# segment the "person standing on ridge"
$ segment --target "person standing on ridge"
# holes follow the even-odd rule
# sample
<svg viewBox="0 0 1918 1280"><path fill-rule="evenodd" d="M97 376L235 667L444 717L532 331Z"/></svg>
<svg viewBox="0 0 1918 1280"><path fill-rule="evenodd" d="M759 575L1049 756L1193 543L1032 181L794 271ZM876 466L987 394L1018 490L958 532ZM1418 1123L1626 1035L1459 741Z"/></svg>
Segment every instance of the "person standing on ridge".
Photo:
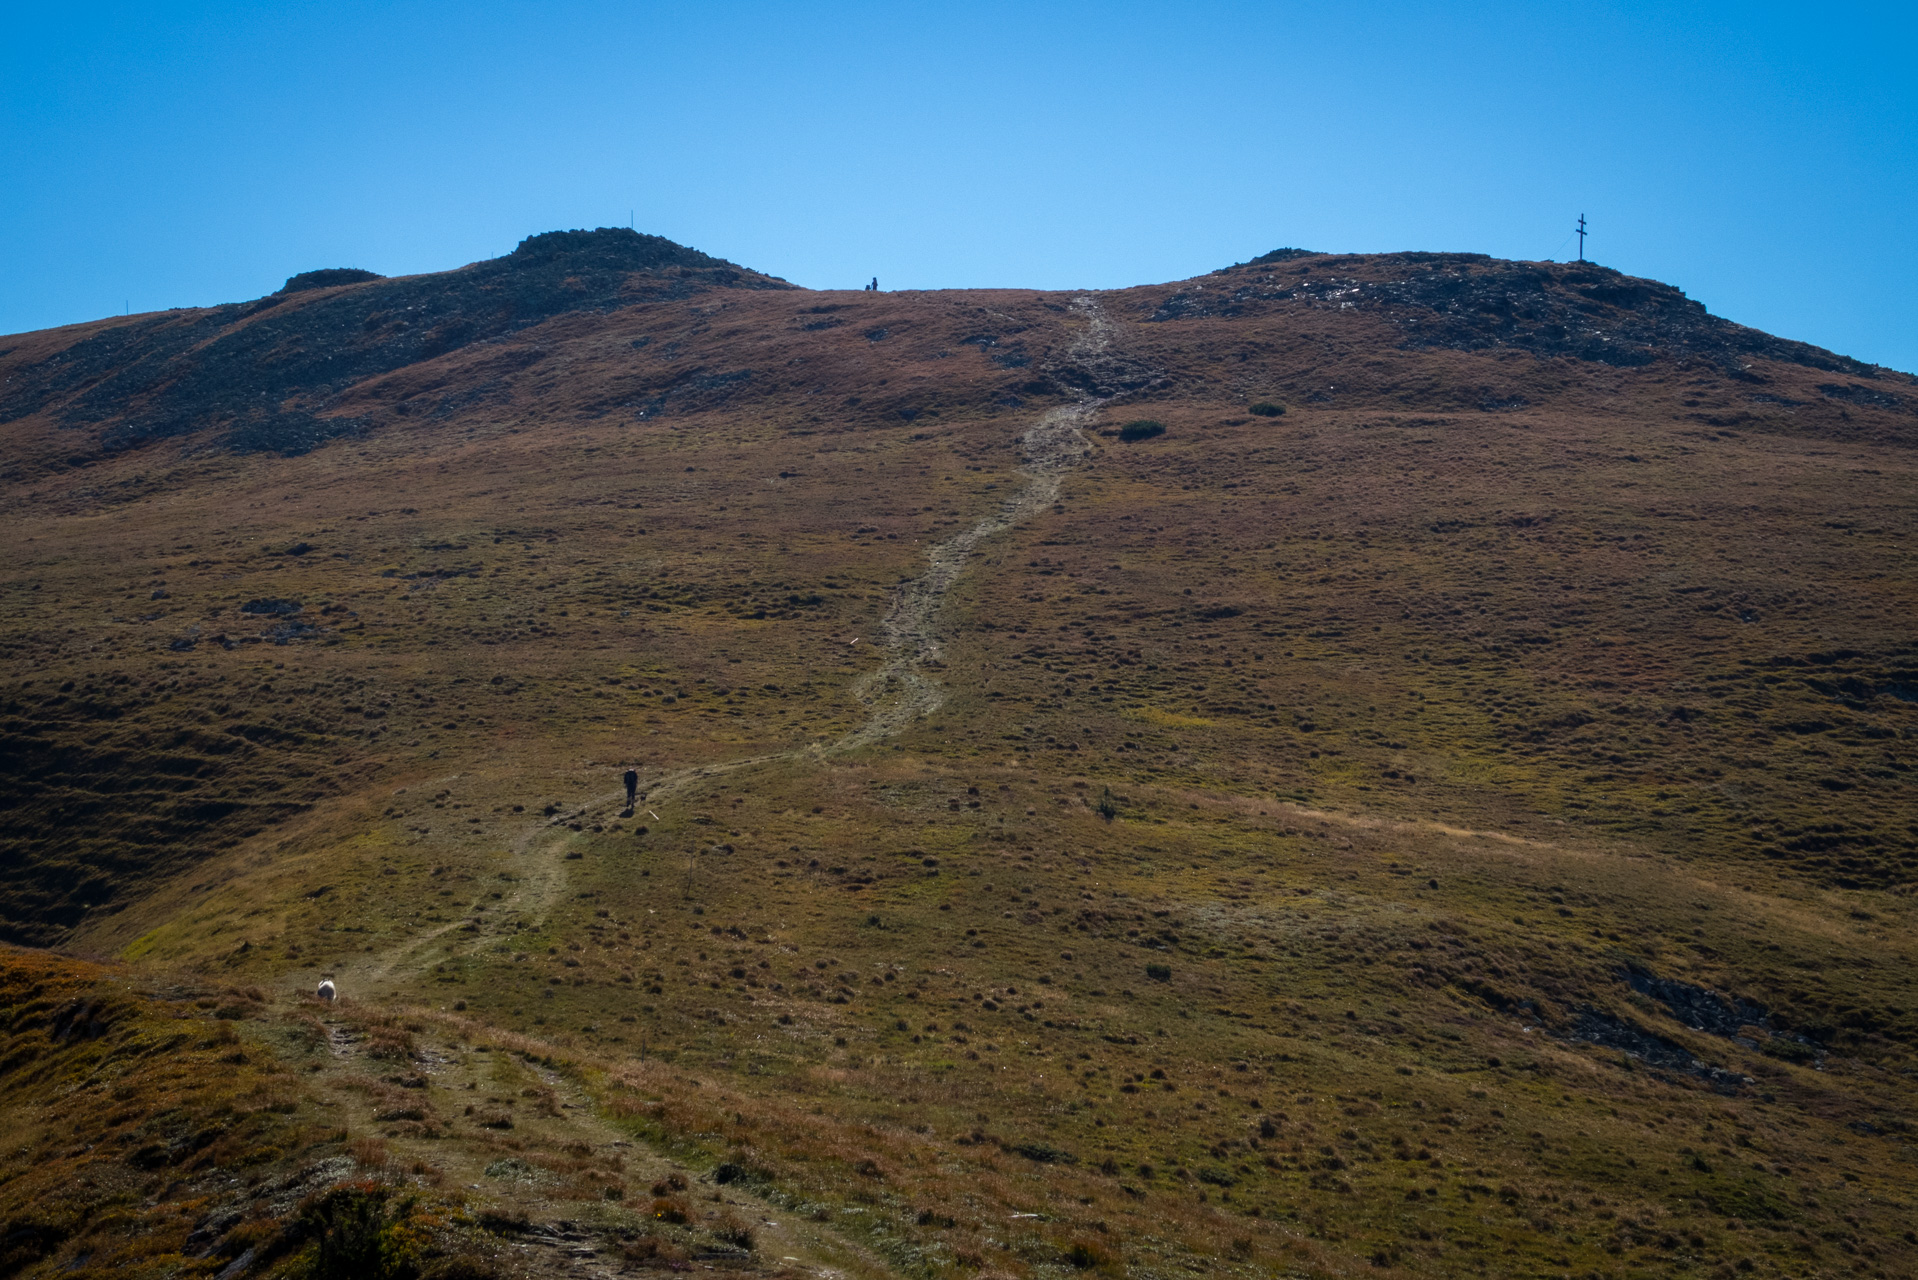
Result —
<svg viewBox="0 0 1918 1280"><path fill-rule="evenodd" d="M869 286L869 291L878 291L878 285L876 275L872 280Z"/></svg>
<svg viewBox="0 0 1918 1280"><path fill-rule="evenodd" d="M631 813L635 807L639 776L636 770L628 769L623 776L627 797L627 813Z"/></svg>

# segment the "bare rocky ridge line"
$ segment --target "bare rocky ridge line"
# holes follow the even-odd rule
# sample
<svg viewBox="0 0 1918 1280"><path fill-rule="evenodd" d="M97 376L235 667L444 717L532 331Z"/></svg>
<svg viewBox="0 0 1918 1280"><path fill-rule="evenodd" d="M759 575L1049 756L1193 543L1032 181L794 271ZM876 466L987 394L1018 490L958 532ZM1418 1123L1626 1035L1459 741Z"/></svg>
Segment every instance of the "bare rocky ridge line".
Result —
<svg viewBox="0 0 1918 1280"><path fill-rule="evenodd" d="M1076 297L1071 307L1084 321L1055 372L1066 371L1066 380L1086 389L1078 401L1047 411L1021 438L1024 488L971 527L929 549L927 571L899 587L881 626L888 659L856 683L854 693L869 710L861 724L831 742L672 771L640 783L641 809L698 781L777 761L817 760L874 745L942 706L945 691L922 668L938 660L943 649L942 607L973 553L985 542L1056 503L1064 475L1082 464L1091 448L1083 428L1104 405L1152 378L1112 351L1115 326L1094 296ZM624 803L624 791L614 790L523 834L512 849L515 856L558 852L573 836L570 825ZM564 889L563 858L542 857L511 904L535 920L547 913ZM469 924L461 918L407 939L358 975L362 982L378 981L423 947Z"/></svg>

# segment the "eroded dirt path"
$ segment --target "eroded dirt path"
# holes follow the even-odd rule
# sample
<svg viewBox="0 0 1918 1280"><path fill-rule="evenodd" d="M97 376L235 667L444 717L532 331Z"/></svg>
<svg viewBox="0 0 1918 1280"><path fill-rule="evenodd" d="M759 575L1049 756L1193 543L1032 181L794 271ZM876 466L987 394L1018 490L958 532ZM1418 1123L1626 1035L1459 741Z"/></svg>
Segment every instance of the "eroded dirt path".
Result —
<svg viewBox="0 0 1918 1280"><path fill-rule="evenodd" d="M966 530L930 548L925 572L898 588L881 626L886 660L854 685L854 694L868 710L860 724L831 742L677 770L641 780L641 814L695 783L774 762L817 760L870 746L894 735L943 704L944 690L925 668L940 659L946 634L941 613L948 596L980 545L1051 506L1058 498L1063 477L1083 463L1091 447L1084 429L1106 403L1152 377L1114 352L1114 326L1093 295L1080 295L1071 306L1082 324L1048 372L1083 390L1076 402L1047 411L1021 436L1023 486ZM624 790L613 790L520 835L512 848L521 877L513 897L500 905L530 920L542 919L565 892L564 848L575 839L575 826L624 808ZM386 979L437 941L468 926L461 918L411 936L355 972L356 982L368 985Z"/></svg>
<svg viewBox="0 0 1918 1280"><path fill-rule="evenodd" d="M947 596L979 545L1055 502L1063 474L1081 462L1089 448L1082 428L1106 401L1101 397L1050 410L1024 437L1026 485L997 511L964 532L930 549L928 571L900 588L882 625L889 658L855 686L855 693L869 709L866 719L856 728L818 751L824 755L865 747L896 734L913 721L936 710L943 702L943 689L923 668L940 659L944 639L939 617Z"/></svg>
<svg viewBox="0 0 1918 1280"><path fill-rule="evenodd" d="M930 548L926 571L898 589L881 626L886 659L853 687L867 714L857 726L832 742L677 770L641 780L638 813L649 813L675 794L705 780L770 763L817 760L867 747L898 733L942 704L945 691L925 669L940 658L947 633L942 611L948 596L980 545L1050 507L1058 498L1063 477L1083 463L1091 447L1084 429L1106 403L1150 377L1112 354L1113 326L1094 297L1085 294L1072 305L1083 324L1049 372L1082 390L1076 402L1047 411L1021 436L1023 486L966 530ZM513 897L500 905L532 923L544 920L567 889L565 850L585 822L624 808L624 790L613 790L524 833L513 844L514 861L521 877ZM883 1273L885 1268L870 1254L821 1225L793 1220L763 1204L753 1206L770 1255L824 1276ZM455 919L418 933L354 969L351 985L363 991L405 968L424 967L435 956L434 944L462 930L473 929L472 947L492 940L469 919ZM586 1097L554 1077L549 1085L577 1097L564 1105L571 1125L594 1145L624 1143L606 1125ZM528 1252L567 1255L590 1271L592 1252L564 1232L525 1242ZM650 1152L634 1172L671 1171L677 1166Z"/></svg>
<svg viewBox="0 0 1918 1280"><path fill-rule="evenodd" d="M926 572L899 588L882 626L888 659L859 682L854 692L870 710L860 726L818 751L821 756L868 746L895 734L943 704L943 689L923 669L943 653L942 606L978 546L1047 508L1057 500L1064 475L1082 465L1091 447L1084 428L1108 402L1152 377L1113 352L1114 325L1093 295L1080 295L1071 306L1084 323L1067 346L1064 358L1047 369L1084 390L1077 402L1048 411L1021 437L1023 488L968 529L930 548Z"/></svg>
<svg viewBox="0 0 1918 1280"><path fill-rule="evenodd" d="M646 1269L699 1270L721 1277L811 1276L821 1280L884 1280L896 1272L881 1256L821 1219L771 1202L746 1181L719 1182L714 1172L683 1163L647 1146L606 1116L591 1091L574 1076L512 1049L524 1042L491 1045L483 1027L459 1017L399 1008L417 1036L410 1059L376 1058L352 1001L330 1008L308 997L299 1007L326 1029L325 1059L308 1064L308 1085L326 1119L359 1141L361 1156L335 1157L317 1167L299 1189L369 1171L403 1183L430 1165L433 1185L460 1188L471 1210L522 1225L492 1232L492 1242L517 1280L630 1275L640 1268L624 1256L625 1246L652 1233L650 1201L657 1195L677 1196L695 1223L729 1219L752 1231L750 1247L680 1235L685 1259L645 1258ZM578 1176L589 1169L593 1180L582 1186ZM293 1197L278 1207L290 1214Z"/></svg>

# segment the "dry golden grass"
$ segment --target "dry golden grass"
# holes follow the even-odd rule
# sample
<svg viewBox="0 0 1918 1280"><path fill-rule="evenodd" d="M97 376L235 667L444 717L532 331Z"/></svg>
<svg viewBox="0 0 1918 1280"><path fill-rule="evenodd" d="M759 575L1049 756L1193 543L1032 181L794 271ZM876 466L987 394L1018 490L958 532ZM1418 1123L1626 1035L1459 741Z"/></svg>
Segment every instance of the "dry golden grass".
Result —
<svg viewBox="0 0 1918 1280"><path fill-rule="evenodd" d="M20 774L8 927L136 966L280 992L336 978L341 1004L269 1000L290 1070L261 1096L337 1099L364 1169L485 1190L488 1204L639 1233L655 1202L685 1202L691 1236L633 1234L633 1265L679 1266L751 1209L700 1199L736 1190L874 1274L1667 1274L1911 1274L1914 806L1910 414L1820 390L1861 376L1757 357L1733 376L1703 359L1624 367L1510 350L1412 348L1386 312L1248 299L1240 313L1152 321L1192 284L1105 294L1121 353L1168 379L1107 409L1057 505L982 546L947 600L935 713L874 747L808 754L858 724L893 588L1021 484L1019 434L1067 392L1072 299L1022 291L940 295L722 294L565 318L351 388L338 403L375 428L298 458L142 451L63 467L49 419L10 426L5 731L39 764ZM752 392L703 413L633 415L632 379L667 351L686 368L753 371ZM1762 1004L1767 1027L1705 1028L1625 978L1630 971ZM312 635L256 640L282 621L238 606L297 599ZM622 818L617 774L632 764L652 794ZM1211 279L1208 288L1273 288L1276 266ZM1132 443L1099 432L1145 416L1167 431ZM1659 1063L1617 1048L1620 1026L1663 1046Z"/></svg>

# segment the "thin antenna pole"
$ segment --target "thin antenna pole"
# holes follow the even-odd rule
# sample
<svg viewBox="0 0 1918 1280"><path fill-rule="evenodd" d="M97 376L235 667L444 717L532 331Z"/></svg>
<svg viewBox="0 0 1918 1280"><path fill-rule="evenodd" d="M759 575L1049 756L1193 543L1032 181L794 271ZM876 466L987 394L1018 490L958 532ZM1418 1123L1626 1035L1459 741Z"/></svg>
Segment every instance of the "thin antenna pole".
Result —
<svg viewBox="0 0 1918 1280"><path fill-rule="evenodd" d="M1581 263L1585 261L1583 251L1586 234L1586 216L1580 213L1576 230L1579 242L1578 249L1578 259Z"/></svg>

